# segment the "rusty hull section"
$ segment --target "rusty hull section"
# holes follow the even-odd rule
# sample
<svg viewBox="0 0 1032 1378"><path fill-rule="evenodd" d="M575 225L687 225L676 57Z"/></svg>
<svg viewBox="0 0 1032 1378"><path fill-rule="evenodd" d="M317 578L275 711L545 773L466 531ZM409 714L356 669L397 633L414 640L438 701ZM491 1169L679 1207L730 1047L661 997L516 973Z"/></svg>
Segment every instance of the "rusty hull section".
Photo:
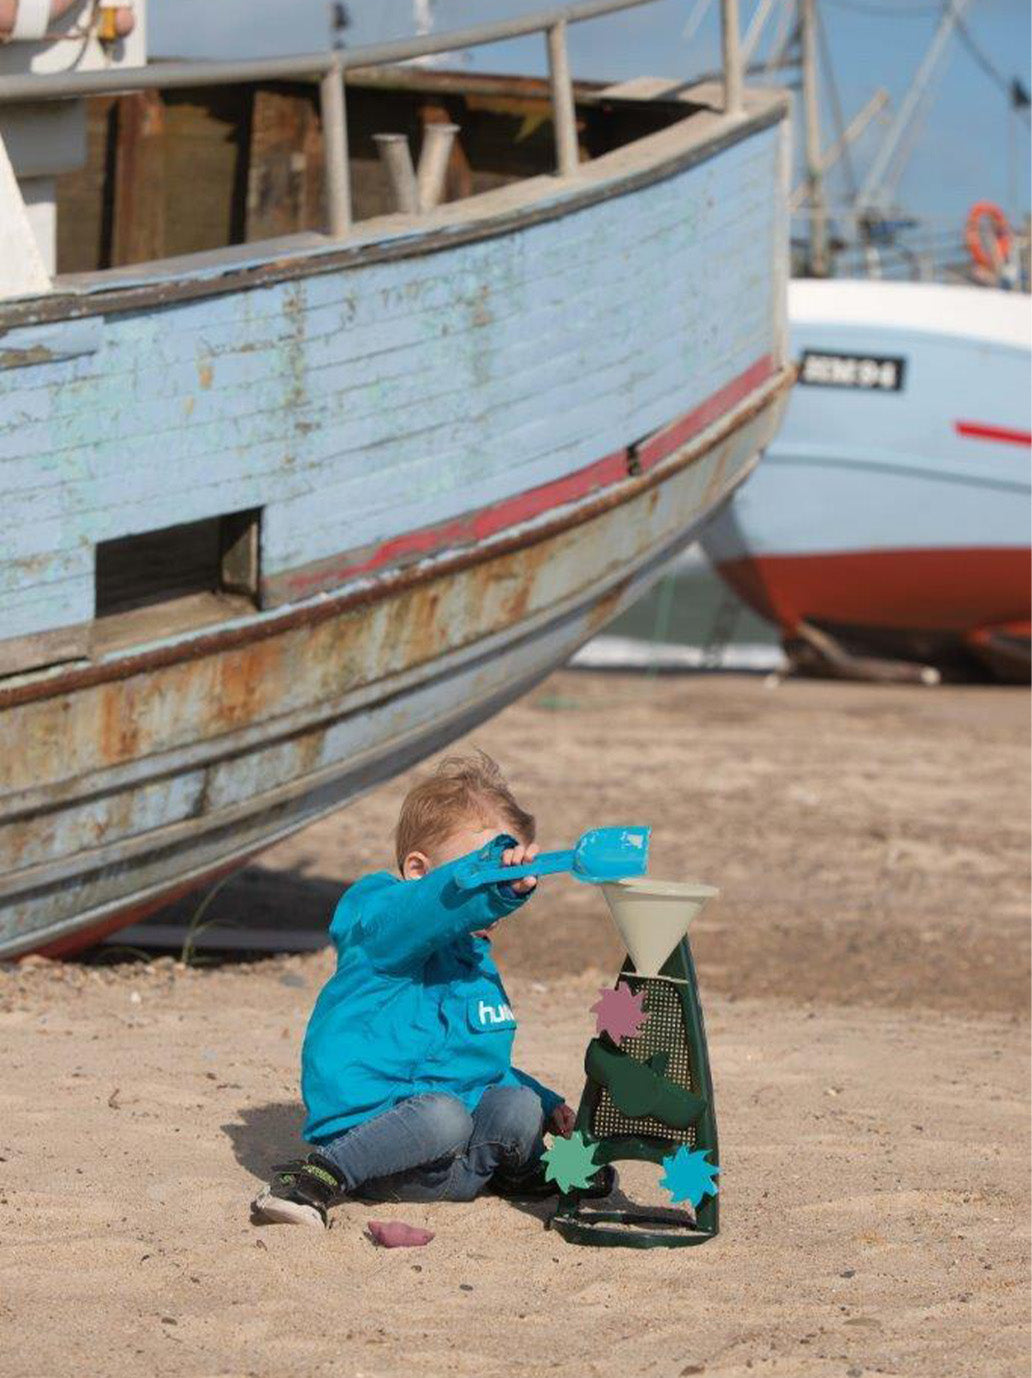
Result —
<svg viewBox="0 0 1032 1378"><path fill-rule="evenodd" d="M613 490L552 521L357 587L270 619L266 616L139 657L115 657L79 673L9 688L0 722L0 953L31 950L75 930L111 923L112 917L238 860L338 806L481 721L562 662L640 593L749 469L776 426L789 378L785 373L646 478L630 477Z"/></svg>

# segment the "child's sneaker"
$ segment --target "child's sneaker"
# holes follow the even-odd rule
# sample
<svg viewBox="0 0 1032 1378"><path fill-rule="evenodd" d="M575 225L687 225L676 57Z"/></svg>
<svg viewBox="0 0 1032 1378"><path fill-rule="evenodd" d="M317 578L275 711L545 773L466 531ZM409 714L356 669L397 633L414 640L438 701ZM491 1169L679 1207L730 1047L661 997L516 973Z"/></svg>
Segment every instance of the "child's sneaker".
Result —
<svg viewBox="0 0 1032 1378"><path fill-rule="evenodd" d="M546 1178L544 1167L538 1163L530 1171L520 1175L496 1171L490 1180L490 1189L493 1193L506 1199L529 1200L544 1199L561 1194L558 1184L554 1181ZM589 1187L577 1189L576 1195L583 1199L600 1199L609 1195L617 1184L616 1170L607 1163L595 1173Z"/></svg>
<svg viewBox="0 0 1032 1378"><path fill-rule="evenodd" d="M319 1153L311 1153L307 1159L274 1166L274 1176L270 1185L262 1190L252 1204L253 1215L258 1223L280 1223L304 1225L316 1228L328 1228L327 1209L342 1192L343 1185L331 1163Z"/></svg>

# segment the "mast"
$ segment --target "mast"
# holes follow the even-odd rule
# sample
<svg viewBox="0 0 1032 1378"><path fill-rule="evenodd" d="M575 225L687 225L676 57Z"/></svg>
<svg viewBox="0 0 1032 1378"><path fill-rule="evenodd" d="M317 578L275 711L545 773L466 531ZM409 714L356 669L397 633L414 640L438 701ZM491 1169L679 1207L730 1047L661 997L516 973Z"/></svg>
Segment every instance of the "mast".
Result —
<svg viewBox="0 0 1032 1378"><path fill-rule="evenodd" d="M821 151L818 95L816 9L816 0L800 0L802 88L803 94L807 199L810 207L809 258L809 272L816 277L828 276L828 223L823 181L823 160Z"/></svg>

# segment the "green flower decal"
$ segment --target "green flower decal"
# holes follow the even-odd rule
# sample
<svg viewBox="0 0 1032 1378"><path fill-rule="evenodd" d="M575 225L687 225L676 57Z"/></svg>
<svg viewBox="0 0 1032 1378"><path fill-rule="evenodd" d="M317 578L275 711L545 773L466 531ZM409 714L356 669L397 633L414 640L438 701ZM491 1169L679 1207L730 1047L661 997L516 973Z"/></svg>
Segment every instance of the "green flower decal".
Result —
<svg viewBox="0 0 1032 1378"><path fill-rule="evenodd" d="M546 1180L555 1181L564 1193L569 1192L572 1188L587 1187L599 1165L595 1160L596 1144L587 1142L581 1132L575 1130L568 1139L556 1136L550 1149L542 1155L546 1168Z"/></svg>

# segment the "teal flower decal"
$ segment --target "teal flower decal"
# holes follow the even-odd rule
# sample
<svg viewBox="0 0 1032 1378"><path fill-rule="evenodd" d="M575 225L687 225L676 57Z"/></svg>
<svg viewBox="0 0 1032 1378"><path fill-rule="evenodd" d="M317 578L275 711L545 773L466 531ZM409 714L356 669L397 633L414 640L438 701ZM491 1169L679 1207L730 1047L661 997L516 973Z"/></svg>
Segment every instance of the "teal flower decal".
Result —
<svg viewBox="0 0 1032 1378"><path fill-rule="evenodd" d="M717 1195L718 1189L713 1179L720 1171L719 1166L708 1162L707 1151L691 1151L683 1145L673 1154L663 1160L662 1165L666 1171L659 1183L669 1192L673 1202L677 1203L688 1200L695 1209L706 1195Z"/></svg>

